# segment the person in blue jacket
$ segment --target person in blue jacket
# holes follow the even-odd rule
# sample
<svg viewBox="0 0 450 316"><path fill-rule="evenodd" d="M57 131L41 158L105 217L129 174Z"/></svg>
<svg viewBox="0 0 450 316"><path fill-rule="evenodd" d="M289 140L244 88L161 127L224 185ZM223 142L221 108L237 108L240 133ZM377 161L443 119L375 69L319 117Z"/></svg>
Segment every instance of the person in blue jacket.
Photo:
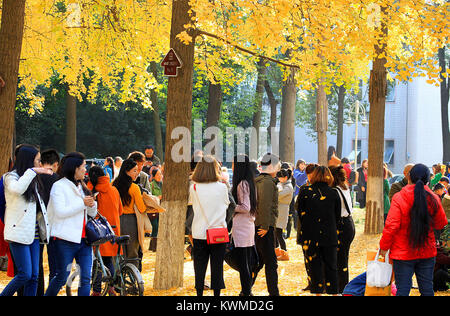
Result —
<svg viewBox="0 0 450 316"><path fill-rule="evenodd" d="M297 161L296 168L295 168L293 173L293 177L295 181L295 188L294 197L298 195L301 186L305 184L308 180L306 172L306 162L302 159L301 159Z"/></svg>

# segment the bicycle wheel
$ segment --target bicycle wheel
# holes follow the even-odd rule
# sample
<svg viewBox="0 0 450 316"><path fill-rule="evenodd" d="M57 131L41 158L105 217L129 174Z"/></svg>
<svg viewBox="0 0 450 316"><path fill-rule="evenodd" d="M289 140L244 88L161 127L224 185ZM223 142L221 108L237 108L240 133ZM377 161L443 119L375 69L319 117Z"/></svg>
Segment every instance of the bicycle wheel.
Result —
<svg viewBox="0 0 450 316"><path fill-rule="evenodd" d="M98 293L96 290L96 294L100 296L107 296L109 288L110 288L111 277L111 273L109 269L105 266L104 268L105 268L106 275L103 275L103 273L100 264L98 264L95 270L94 268L93 270L91 282L91 289L94 290L95 283L97 283L98 290L100 290Z"/></svg>
<svg viewBox="0 0 450 316"><path fill-rule="evenodd" d="M76 296L78 291L79 279L79 270L77 269L76 271L71 274L67 280L66 285L66 295L69 296Z"/></svg>
<svg viewBox="0 0 450 316"><path fill-rule="evenodd" d="M107 296L108 292L110 286L111 274L108 268L105 266L106 276L103 277L101 267L96 259L93 264L92 271L91 288L92 290L94 282L101 274L102 276L100 288L100 293L99 291L100 296ZM69 277L66 283L66 296L78 296L79 280L80 272L77 268Z"/></svg>
<svg viewBox="0 0 450 316"><path fill-rule="evenodd" d="M144 282L140 273L138 269L132 264L128 263L121 267L122 280L123 280L121 295L124 296L144 296Z"/></svg>

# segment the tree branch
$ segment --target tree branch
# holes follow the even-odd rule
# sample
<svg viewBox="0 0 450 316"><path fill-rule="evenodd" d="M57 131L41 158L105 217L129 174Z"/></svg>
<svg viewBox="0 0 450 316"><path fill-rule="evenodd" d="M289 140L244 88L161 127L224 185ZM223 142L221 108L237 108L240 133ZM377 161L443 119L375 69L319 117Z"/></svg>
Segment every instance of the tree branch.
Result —
<svg viewBox="0 0 450 316"><path fill-rule="evenodd" d="M257 53L237 45L232 43L228 40L222 38L214 34L204 31L196 29L196 35L203 35L214 38L223 42L241 51L259 58L267 60L281 65L287 67L291 68L300 69L299 65L290 64L271 58Z"/></svg>

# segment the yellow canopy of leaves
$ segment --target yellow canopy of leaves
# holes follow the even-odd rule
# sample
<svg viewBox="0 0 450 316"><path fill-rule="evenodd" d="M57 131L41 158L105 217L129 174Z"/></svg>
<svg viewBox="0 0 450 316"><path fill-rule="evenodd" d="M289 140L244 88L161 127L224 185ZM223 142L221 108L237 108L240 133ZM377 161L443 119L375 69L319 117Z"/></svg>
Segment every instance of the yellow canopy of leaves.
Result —
<svg viewBox="0 0 450 316"><path fill-rule="evenodd" d="M404 81L415 75L428 75L432 82L437 83L439 70L434 59L438 49L448 41L449 29L449 3L445 1L387 0L374 2L367 0L305 0L301 1L283 0L236 1L232 0L211 1L207 0L192 0L193 10L196 14L196 26L200 29L213 33L233 44L242 46L266 56L281 59L288 52L289 56L285 62L298 65L297 82L304 89L314 88L318 81L322 80L329 85L333 83L351 88L356 86L359 78L367 77L370 63L376 57L386 57L388 70L399 74ZM387 47L387 56L377 56L374 49L381 39L379 26L383 18L388 28ZM382 16L381 7L386 7L386 15Z"/></svg>
<svg viewBox="0 0 450 316"><path fill-rule="evenodd" d="M96 98L99 83L119 94L121 102L141 100L150 107L149 93L157 84L149 69L150 61L161 61L161 56L167 49L169 42L171 8L170 4L157 0L140 1L126 0L115 1L95 0L61 0L57 1L41 0L28 0L26 10L26 18L20 70L21 83L30 99L36 98L33 94L34 88L39 84L49 84L52 75L58 75L62 82L67 84L71 94L81 100L82 94L86 94L89 100Z"/></svg>
<svg viewBox="0 0 450 316"><path fill-rule="evenodd" d="M254 72L257 57L241 52L236 46L252 51L256 55L261 55L297 66L296 77L299 88L312 90L320 80L329 86L333 83L350 89L357 87L359 79L368 76L370 62L377 57L386 58L388 70L397 74L401 80L408 80L413 77L428 75L428 83L439 84L439 68L434 58L439 48L448 43L450 24L448 17L450 5L447 1L380 0L375 3L370 0L191 0L192 22L185 28L193 28L214 34L216 38L201 35L196 38L197 45L195 65L201 78L213 82L237 84L243 80L245 72ZM70 88L70 93L81 99L82 93L94 100L100 82L113 91L118 91L121 102L139 99L150 107L149 90L156 87L156 82L148 69L151 61L159 63L169 47L171 11L171 0L27 0L25 32L20 71L21 82L31 99L36 84L49 83L50 76L57 74ZM377 56L374 48L382 39L379 26L383 18L388 29L386 56ZM177 37L184 42L193 40L184 32ZM230 65L240 65L241 73L236 73ZM38 109L42 100L34 99ZM385 8L385 16L381 12L381 7Z"/></svg>

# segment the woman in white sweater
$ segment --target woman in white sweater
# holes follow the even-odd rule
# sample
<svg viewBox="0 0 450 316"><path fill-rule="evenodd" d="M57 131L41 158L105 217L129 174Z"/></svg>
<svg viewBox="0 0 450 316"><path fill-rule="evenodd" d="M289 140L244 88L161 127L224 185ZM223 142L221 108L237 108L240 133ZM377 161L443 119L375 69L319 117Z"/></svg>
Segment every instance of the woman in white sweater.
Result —
<svg viewBox="0 0 450 316"><path fill-rule="evenodd" d="M341 294L349 281L349 274L348 263L350 247L355 235L355 226L351 214L353 212L352 201L350 191L347 185L347 179L345 169L341 166L336 167L331 167L330 170L332 173L334 180L333 186L338 191L341 202L341 223L338 227L339 232L338 237L339 243L337 257L338 279L338 290Z"/></svg>
<svg viewBox="0 0 450 316"><path fill-rule="evenodd" d="M40 168L40 154L37 148L30 146L22 146L17 153L15 164L13 171L4 176L5 197L6 202L4 239L8 242L16 268L16 275L1 293L0 296L13 296L20 288L24 287L24 296L35 296L37 291L38 282L40 251L40 243L48 243L49 237L49 231L46 208L41 198L42 186L36 174L52 174L50 170L44 168Z"/></svg>
<svg viewBox="0 0 450 316"><path fill-rule="evenodd" d="M80 153L71 153L62 158L59 174L62 178L53 185L50 196L48 208L49 218L51 225L51 238L55 239L58 267L55 277L51 280L46 292L45 296L56 296L60 290L65 284L71 270L70 268L74 259L75 259L80 269L80 283L78 291L78 296L90 296L90 291L92 260L92 247L87 244L85 236L85 226L88 220L87 216L94 217L97 215L97 205L83 181L86 171L86 164L84 155Z"/></svg>
<svg viewBox="0 0 450 316"><path fill-rule="evenodd" d="M214 296L220 296L220 291L225 288L223 276L223 266L226 244L207 244L207 230L210 228L217 228L222 227L227 228L226 219L226 213L229 203L228 190L226 185L220 182L221 174L221 170L217 161L211 156L205 156L197 165L193 174L192 179L193 183L190 188L189 200L189 204L193 206L194 216L192 224L193 248L193 256L195 276L195 286L198 297L203 295L205 276L209 260L211 265L211 287L214 291Z"/></svg>

